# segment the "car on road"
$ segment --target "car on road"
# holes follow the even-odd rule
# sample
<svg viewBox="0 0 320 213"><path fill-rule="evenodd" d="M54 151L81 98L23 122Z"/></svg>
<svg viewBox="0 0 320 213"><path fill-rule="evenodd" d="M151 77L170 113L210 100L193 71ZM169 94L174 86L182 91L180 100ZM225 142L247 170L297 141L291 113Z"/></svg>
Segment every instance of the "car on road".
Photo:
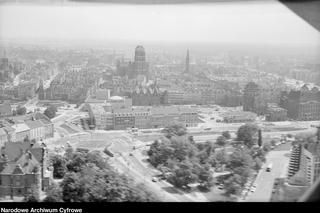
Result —
<svg viewBox="0 0 320 213"><path fill-rule="evenodd" d="M211 128L205 128L204 130L209 131L207 130L211 130Z"/></svg>
<svg viewBox="0 0 320 213"><path fill-rule="evenodd" d="M251 187L250 189L250 193L251 191L253 193L256 189L256 187Z"/></svg>
<svg viewBox="0 0 320 213"><path fill-rule="evenodd" d="M133 156L132 152L131 154L130 152L129 156Z"/></svg>
<svg viewBox="0 0 320 213"><path fill-rule="evenodd" d="M218 187L218 189L223 190L224 189L224 185L222 184L221 183Z"/></svg>

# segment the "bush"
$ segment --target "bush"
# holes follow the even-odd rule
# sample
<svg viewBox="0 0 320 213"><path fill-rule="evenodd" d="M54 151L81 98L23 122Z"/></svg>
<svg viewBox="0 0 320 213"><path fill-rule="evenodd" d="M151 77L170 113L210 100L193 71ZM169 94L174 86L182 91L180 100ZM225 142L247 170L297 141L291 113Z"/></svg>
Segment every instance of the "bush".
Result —
<svg viewBox="0 0 320 213"><path fill-rule="evenodd" d="M231 133L230 135L229 131L224 131L222 134L222 136L226 138L227 140L231 138Z"/></svg>

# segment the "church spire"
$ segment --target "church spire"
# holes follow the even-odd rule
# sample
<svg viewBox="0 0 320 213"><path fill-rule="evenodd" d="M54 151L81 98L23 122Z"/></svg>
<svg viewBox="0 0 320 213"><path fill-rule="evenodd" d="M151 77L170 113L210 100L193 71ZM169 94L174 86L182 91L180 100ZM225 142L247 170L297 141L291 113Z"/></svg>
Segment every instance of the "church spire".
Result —
<svg viewBox="0 0 320 213"><path fill-rule="evenodd" d="M189 71L189 66L190 62L189 55L189 49L187 49L186 61L186 65L185 70L187 74Z"/></svg>

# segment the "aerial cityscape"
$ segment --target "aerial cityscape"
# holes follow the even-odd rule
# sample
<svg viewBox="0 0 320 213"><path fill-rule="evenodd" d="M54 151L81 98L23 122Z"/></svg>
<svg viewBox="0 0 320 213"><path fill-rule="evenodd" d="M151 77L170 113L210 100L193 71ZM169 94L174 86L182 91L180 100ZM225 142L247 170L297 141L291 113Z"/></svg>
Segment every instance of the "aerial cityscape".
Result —
<svg viewBox="0 0 320 213"><path fill-rule="evenodd" d="M289 10L288 20L297 20L297 29L288 27L288 33L301 32L299 36L292 36L287 43L268 43L269 35L253 42L222 41L222 27L214 27L218 39L209 44L188 40L208 31L201 31L202 27L196 28L196 20L189 23L196 30L183 38L184 27L179 28L180 18L172 22L177 29L172 29L169 22L158 20L155 16L170 17L171 11L184 15L179 9L164 8L165 12L156 8L148 20L131 17L126 26L112 26L124 23L117 12L119 8L130 13L129 8L115 6L109 18L104 16L106 23L97 23L88 18L79 29L78 22L85 13L80 13L81 7L68 6L43 8L5 4L0 6L2 16L0 23L0 202L293 202L298 201L320 178L320 50L320 33L294 17ZM237 38L242 41L242 27L226 28L227 35L234 31L230 38ZM106 35L117 29L119 40L111 39L102 42L99 36ZM46 37L44 31L55 28L57 38ZM95 10L88 6L89 10L96 11L97 19L102 17L103 7ZM281 23L269 26L282 35ZM221 17L230 16L230 23L236 20L229 14L218 13ZM65 9L66 18L60 18L60 9ZM142 6L141 14L153 10ZM285 9L272 5L282 15ZM23 19L28 26L19 28L19 24ZM44 12L53 19L49 22L46 16L39 18ZM167 24L168 29L162 26L156 29L157 23ZM74 41L65 35L74 32ZM122 35L131 36L132 40L123 40ZM165 36L161 43L156 36ZM95 30L105 24L105 30ZM248 36L256 31L254 26ZM137 34L132 33L137 26ZM195 7L196 12L203 9ZM143 30L143 25L150 28Z"/></svg>

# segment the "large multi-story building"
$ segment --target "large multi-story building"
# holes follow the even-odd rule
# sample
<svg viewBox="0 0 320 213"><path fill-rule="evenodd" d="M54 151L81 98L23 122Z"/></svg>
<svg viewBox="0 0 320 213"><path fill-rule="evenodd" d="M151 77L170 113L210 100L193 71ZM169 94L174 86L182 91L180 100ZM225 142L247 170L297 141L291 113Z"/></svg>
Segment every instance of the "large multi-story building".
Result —
<svg viewBox="0 0 320 213"><path fill-rule="evenodd" d="M269 121L283 121L287 120L287 110L282 108L275 104L268 104L268 106L266 114L266 120Z"/></svg>
<svg viewBox="0 0 320 213"><path fill-rule="evenodd" d="M7 136L7 141L12 142L19 142L23 141L27 139L29 140L40 141L49 138L53 137L54 133L54 126L48 117L41 113L34 113L32 114L28 114L20 116L16 116L4 118L0 120L0 128L4 130Z"/></svg>
<svg viewBox="0 0 320 213"><path fill-rule="evenodd" d="M147 61L146 63L146 55L144 47L140 45L138 45L135 49L134 61L132 63L131 61L127 62L122 61L118 61L117 66L117 71L119 75L124 76L128 76L130 80L131 79L134 79L139 78L137 79L143 80L144 78L148 79L149 77L149 65Z"/></svg>
<svg viewBox="0 0 320 213"><path fill-rule="evenodd" d="M243 110L245 111L249 111L254 112L258 114L264 114L266 111L267 106L266 99L263 95L259 87L256 83L252 82L250 82L245 86L243 94Z"/></svg>
<svg viewBox="0 0 320 213"><path fill-rule="evenodd" d="M316 182L316 181L320 176L320 127L318 127L317 137L317 141L315 142L306 142L303 144L301 144L293 150L297 152L298 156L296 164L297 164L296 169L294 168L290 168L289 170L288 177L291 184L302 185L311 185Z"/></svg>
<svg viewBox="0 0 320 213"><path fill-rule="evenodd" d="M112 129L122 129L133 128L133 127L145 129L152 128L159 128L164 127L173 122L183 123L182 124L187 127L192 127L196 126L200 121L197 114L196 110L188 107L168 106L139 107L115 107L108 103L103 104L89 104L88 109L90 118L95 120L96 128L99 129L111 130Z"/></svg>
<svg viewBox="0 0 320 213"><path fill-rule="evenodd" d="M292 119L299 120L319 120L320 118L320 91L315 87L311 89L309 89L307 85L304 85L300 90L296 91L292 90L289 92L283 92L281 96L280 105L281 107L286 109L288 112L288 117Z"/></svg>
<svg viewBox="0 0 320 213"><path fill-rule="evenodd" d="M223 115L223 122L230 123L241 123L254 122L256 120L257 116L256 114L252 112L248 112L244 111L245 112L241 112L235 111L237 112L229 112Z"/></svg>

